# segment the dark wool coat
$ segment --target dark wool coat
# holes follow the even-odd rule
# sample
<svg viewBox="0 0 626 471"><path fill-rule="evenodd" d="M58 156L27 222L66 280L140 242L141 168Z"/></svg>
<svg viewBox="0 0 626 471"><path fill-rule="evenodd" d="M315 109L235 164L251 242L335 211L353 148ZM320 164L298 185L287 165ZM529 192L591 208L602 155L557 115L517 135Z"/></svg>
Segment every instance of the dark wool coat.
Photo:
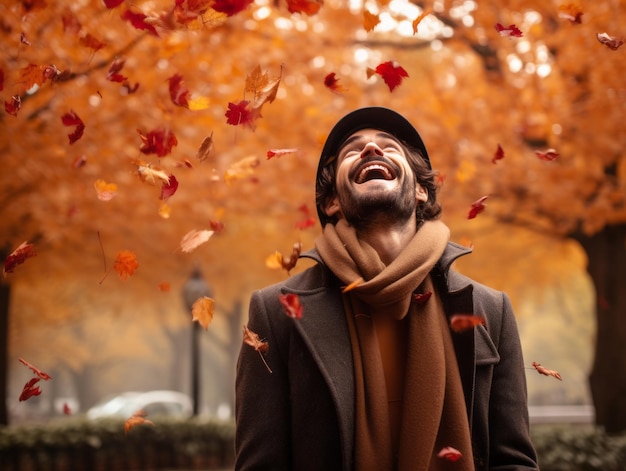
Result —
<svg viewBox="0 0 626 471"><path fill-rule="evenodd" d="M257 351L244 343L238 360L236 386L236 470L352 471L353 461L355 392L351 346L341 295L340 282L323 263L314 250L303 256L317 260L317 264L279 284L254 292L251 298L248 327L270 346L265 358L271 371L267 369ZM514 314L507 295L475 282L450 269L452 261L470 251L450 242L433 275L448 316L458 313L473 313L486 318L486 325L461 333L452 333L463 385L477 470L538 470L536 455L529 437L525 368ZM279 301L279 294L297 293L303 308L303 317L295 320L287 316Z"/></svg>

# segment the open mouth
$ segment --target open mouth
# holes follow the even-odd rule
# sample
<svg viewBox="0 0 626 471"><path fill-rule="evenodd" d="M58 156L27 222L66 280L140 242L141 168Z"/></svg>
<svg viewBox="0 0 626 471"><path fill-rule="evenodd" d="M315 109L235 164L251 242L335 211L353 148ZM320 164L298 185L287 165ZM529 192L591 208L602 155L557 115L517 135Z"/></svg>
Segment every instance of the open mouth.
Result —
<svg viewBox="0 0 626 471"><path fill-rule="evenodd" d="M358 185L375 179L392 180L396 178L396 173L394 169L384 162L378 161L373 161L364 164L357 169L354 180Z"/></svg>

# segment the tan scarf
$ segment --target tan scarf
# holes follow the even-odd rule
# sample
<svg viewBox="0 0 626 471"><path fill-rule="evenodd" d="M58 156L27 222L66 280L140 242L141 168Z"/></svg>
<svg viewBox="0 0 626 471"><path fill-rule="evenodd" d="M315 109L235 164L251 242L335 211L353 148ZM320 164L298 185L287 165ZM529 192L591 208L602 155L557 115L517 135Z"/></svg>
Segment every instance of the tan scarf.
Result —
<svg viewBox="0 0 626 471"><path fill-rule="evenodd" d="M384 265L372 247L358 240L355 230L342 219L335 225L327 224L322 235L316 241L316 248L324 261L338 278L347 285L361 277L365 281L343 296L352 343L355 373L356 409L354 467L355 471L405 471L474 470L470 436L463 391L449 328L441 302L428 275L443 252L449 238L449 229L440 221L426 221L401 254L388 266ZM408 315L408 343L399 443L393 444L384 371L372 314L390 315L399 320ZM437 457L437 453L447 445L461 451L463 457L455 463ZM413 294L418 287L422 293L432 292L432 296L424 303L412 302Z"/></svg>

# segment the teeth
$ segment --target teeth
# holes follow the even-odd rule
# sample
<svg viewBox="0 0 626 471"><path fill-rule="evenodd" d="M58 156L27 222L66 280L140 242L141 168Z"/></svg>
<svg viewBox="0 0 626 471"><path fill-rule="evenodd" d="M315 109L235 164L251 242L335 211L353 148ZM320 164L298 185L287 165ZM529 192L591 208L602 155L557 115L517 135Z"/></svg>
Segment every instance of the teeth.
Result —
<svg viewBox="0 0 626 471"><path fill-rule="evenodd" d="M385 179L389 179L390 180L394 178L387 167L377 164L371 164L363 168L359 174L357 181L357 183L363 183L365 180L368 173L372 171L381 171L385 175Z"/></svg>

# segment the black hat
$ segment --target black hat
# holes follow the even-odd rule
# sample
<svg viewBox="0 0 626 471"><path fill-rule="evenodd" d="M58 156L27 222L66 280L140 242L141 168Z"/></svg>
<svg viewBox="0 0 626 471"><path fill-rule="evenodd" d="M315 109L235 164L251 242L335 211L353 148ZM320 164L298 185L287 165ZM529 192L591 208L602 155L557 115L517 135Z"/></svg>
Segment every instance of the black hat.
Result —
<svg viewBox="0 0 626 471"><path fill-rule="evenodd" d="M432 169L426 148L418 132L408 120L398 113L390 109L382 107L367 107L352 111L338 121L328 135L321 154L318 166L316 182L316 195L319 191L320 173L329 158L335 157L342 143L351 135L359 130L371 128L386 132L420 152L426 164ZM317 210L319 218L323 227L329 219L318 205Z"/></svg>

